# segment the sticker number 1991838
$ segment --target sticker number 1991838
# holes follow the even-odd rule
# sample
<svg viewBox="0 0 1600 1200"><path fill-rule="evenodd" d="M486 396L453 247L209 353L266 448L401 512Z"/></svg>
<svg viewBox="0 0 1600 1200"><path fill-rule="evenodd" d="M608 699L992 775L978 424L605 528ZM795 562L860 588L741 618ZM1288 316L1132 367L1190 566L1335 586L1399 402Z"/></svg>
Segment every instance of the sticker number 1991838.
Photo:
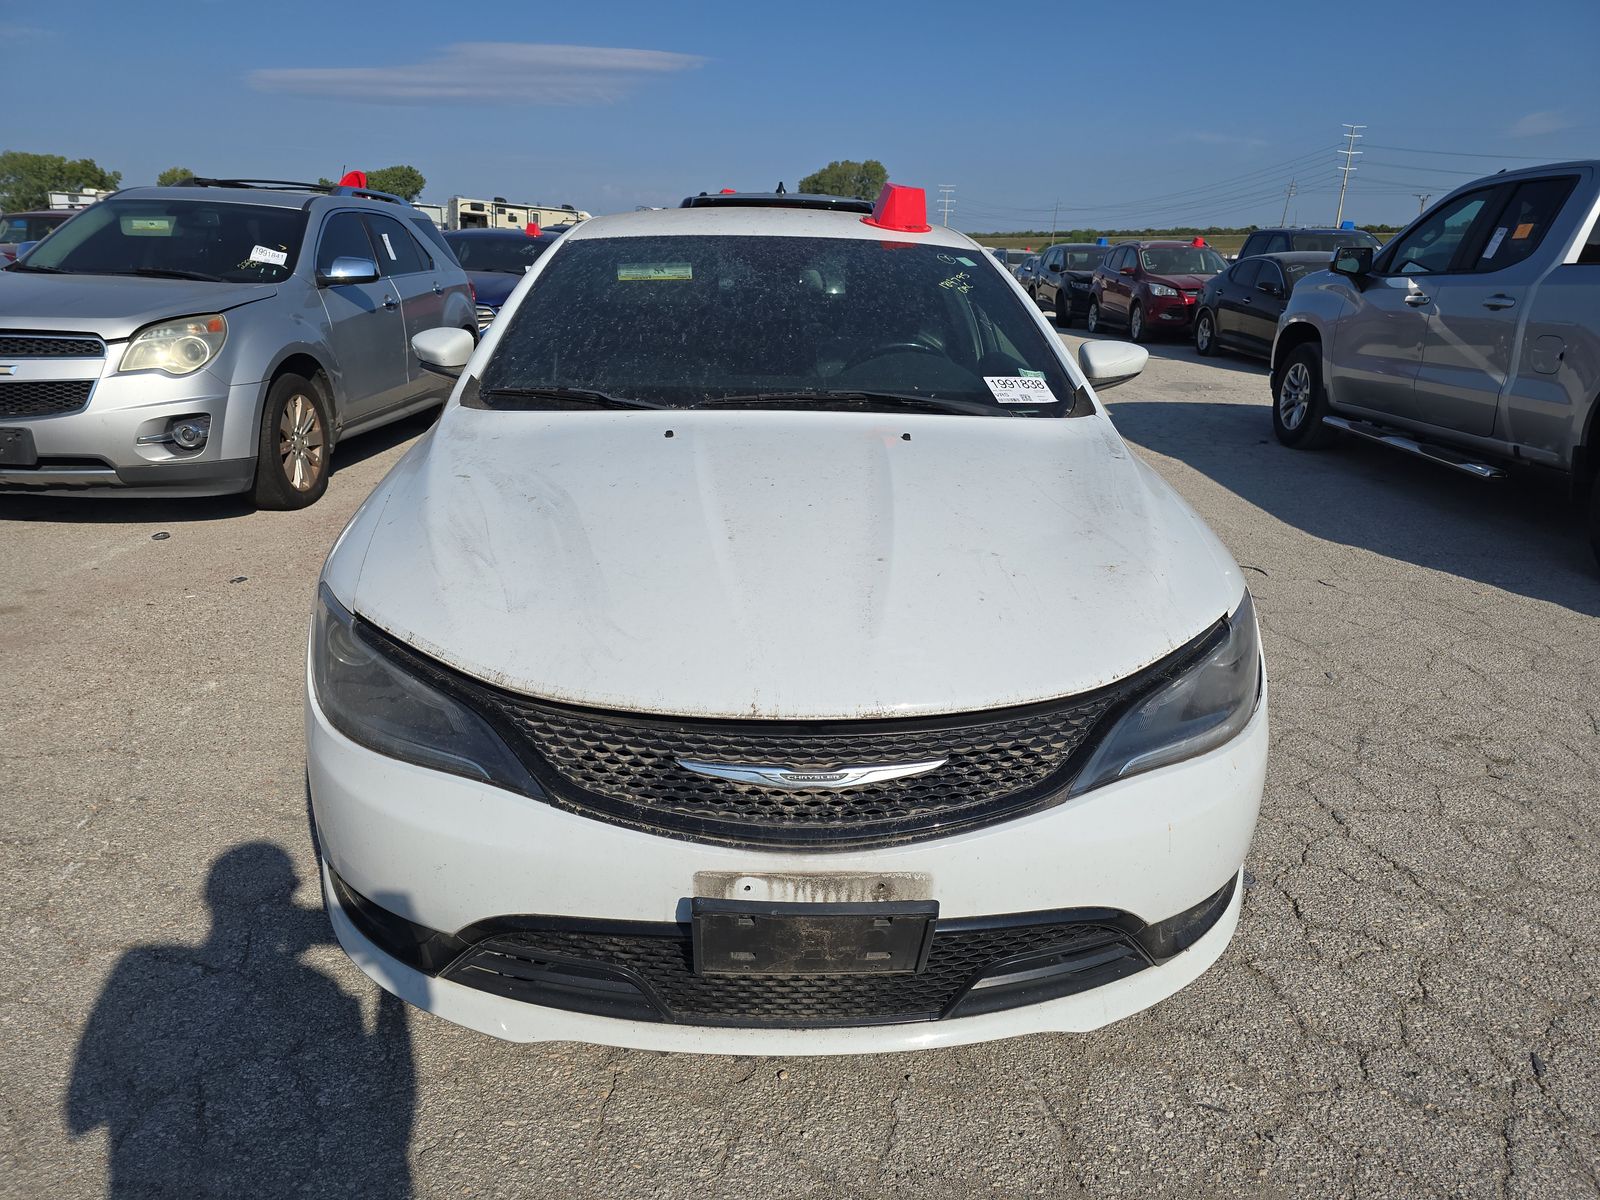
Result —
<svg viewBox="0 0 1600 1200"><path fill-rule="evenodd" d="M1027 377L985 377L984 381L996 401L1001 404L1046 405L1056 403L1057 399L1044 379Z"/></svg>

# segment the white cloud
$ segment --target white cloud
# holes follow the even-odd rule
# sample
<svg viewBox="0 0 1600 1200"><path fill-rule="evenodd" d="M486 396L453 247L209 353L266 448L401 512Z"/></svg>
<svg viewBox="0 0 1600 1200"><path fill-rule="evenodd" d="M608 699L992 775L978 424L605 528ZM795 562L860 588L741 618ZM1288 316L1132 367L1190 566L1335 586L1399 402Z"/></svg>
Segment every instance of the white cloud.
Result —
<svg viewBox="0 0 1600 1200"><path fill-rule="evenodd" d="M603 104L616 102L648 78L698 68L706 58L664 51L522 43L471 42L449 45L432 61L392 66L332 68L271 68L252 71L248 82L256 90L389 104L459 103L491 104L504 102L557 105Z"/></svg>
<svg viewBox="0 0 1600 1200"><path fill-rule="evenodd" d="M1536 111L1523 116L1508 129L1508 136L1519 138L1539 136L1555 133L1571 128L1574 123L1562 111Z"/></svg>

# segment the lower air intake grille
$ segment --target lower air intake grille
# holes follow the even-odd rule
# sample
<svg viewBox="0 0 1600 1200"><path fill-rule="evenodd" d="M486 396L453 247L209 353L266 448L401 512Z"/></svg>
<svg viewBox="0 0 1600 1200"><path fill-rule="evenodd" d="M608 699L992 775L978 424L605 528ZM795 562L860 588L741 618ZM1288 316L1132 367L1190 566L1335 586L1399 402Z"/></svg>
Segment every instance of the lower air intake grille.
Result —
<svg viewBox="0 0 1600 1200"><path fill-rule="evenodd" d="M621 1017L698 1025L789 1028L869 1025L936 1020L953 1012L979 979L1018 957L1049 955L1055 982L1050 994L1063 995L1092 988L1142 969L1149 961L1124 931L1080 922L1047 922L975 929L935 930L925 971L904 975L784 975L745 978L695 975L688 930L666 925L664 934L550 929L499 934L481 941L442 973L442 978L507 997L547 1006ZM1017 1003L1035 1002L1040 996L1018 994Z"/></svg>
<svg viewBox="0 0 1600 1200"><path fill-rule="evenodd" d="M78 411L86 405L94 384L94 380L52 381L0 381L0 417L34 417L60 414Z"/></svg>
<svg viewBox="0 0 1600 1200"><path fill-rule="evenodd" d="M50 357L104 357L105 345L97 336L47 335L0 331L0 358L8 359Z"/></svg>

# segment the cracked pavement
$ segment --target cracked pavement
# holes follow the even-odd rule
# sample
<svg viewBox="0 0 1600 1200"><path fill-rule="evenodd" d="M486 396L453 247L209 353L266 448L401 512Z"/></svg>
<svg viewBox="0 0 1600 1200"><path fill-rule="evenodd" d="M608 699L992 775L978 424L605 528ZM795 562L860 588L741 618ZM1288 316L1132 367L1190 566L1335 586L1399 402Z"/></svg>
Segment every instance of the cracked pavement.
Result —
<svg viewBox="0 0 1600 1200"><path fill-rule="evenodd" d="M348 443L325 501L302 514L252 513L234 501L98 503L0 498L0 793L0 954L0 1196L499 1195L743 1198L753 1190L793 1197L1568 1197L1600 1194L1600 872L1593 801L1600 770L1600 576L1560 498L1531 480L1488 485L1360 443L1296 454L1272 440L1264 367L1159 345L1145 376L1105 395L1120 429L1216 530L1245 568L1257 601L1271 674L1274 747L1240 927L1220 963L1176 998L1095 1034L1042 1036L925 1054L794 1060L673 1056L572 1045L509 1046L389 1003L341 956L320 913L302 787L301 697L304 636L318 567L348 515L426 423L416 421Z"/></svg>

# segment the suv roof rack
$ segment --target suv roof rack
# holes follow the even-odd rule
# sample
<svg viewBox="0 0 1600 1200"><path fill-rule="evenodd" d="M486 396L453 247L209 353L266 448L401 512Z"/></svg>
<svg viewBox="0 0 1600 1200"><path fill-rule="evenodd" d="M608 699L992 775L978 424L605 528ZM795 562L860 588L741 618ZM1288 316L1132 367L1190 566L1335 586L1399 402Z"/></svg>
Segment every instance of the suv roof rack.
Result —
<svg viewBox="0 0 1600 1200"><path fill-rule="evenodd" d="M342 185L334 185L286 180L192 177L179 182L176 186L193 186L249 189L305 191L320 194L367 198L410 206L409 202L400 196L371 189Z"/></svg>
<svg viewBox="0 0 1600 1200"><path fill-rule="evenodd" d="M870 215L874 210L873 201L825 194L753 192L724 192L719 194L703 193L685 198L679 207L774 207L827 210Z"/></svg>

